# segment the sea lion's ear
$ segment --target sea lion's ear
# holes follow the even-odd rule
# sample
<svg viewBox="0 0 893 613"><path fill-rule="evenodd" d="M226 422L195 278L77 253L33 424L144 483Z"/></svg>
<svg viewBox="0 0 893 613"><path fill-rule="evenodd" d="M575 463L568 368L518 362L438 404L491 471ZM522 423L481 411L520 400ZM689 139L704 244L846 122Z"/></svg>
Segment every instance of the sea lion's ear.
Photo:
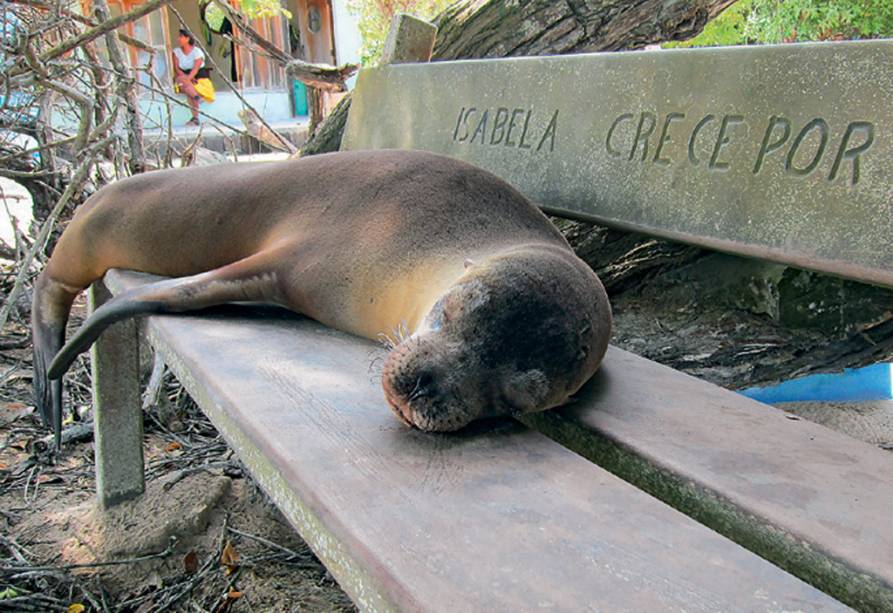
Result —
<svg viewBox="0 0 893 613"><path fill-rule="evenodd" d="M505 380L503 387L503 395L506 401L516 410L513 414L523 414L541 409L549 393L549 383L547 377L541 370L533 369L523 372L516 372Z"/></svg>
<svg viewBox="0 0 893 613"><path fill-rule="evenodd" d="M470 259L466 258L464 261L464 267L466 270L476 265L476 264L477 263Z"/></svg>

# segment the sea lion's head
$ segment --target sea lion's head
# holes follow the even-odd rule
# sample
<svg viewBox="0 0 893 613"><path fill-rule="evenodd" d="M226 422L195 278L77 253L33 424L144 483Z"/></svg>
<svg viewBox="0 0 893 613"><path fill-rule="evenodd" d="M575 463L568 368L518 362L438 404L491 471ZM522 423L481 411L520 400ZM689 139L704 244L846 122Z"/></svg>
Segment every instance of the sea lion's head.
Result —
<svg viewBox="0 0 893 613"><path fill-rule="evenodd" d="M565 403L597 369L606 350L611 326L611 311L604 288L592 270L570 252L547 246L511 250L468 267L465 274L434 305L417 332L393 349L384 365L383 386L388 403L404 422L425 431L454 431L479 418L501 415L516 415L543 410Z"/></svg>

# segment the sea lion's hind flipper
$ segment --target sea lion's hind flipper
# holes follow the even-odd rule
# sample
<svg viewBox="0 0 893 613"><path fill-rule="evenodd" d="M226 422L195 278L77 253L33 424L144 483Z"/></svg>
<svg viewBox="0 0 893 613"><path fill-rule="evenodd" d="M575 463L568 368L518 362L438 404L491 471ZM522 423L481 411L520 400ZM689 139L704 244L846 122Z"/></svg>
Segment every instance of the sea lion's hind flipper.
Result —
<svg viewBox="0 0 893 613"><path fill-rule="evenodd" d="M45 270L39 276L34 285L31 314L33 357L33 382L34 404L45 426L53 428L57 436L56 440L58 445L62 413L62 390L61 381L50 381L47 374L51 361L64 343L65 331L71 306L79 290L66 285L55 279Z"/></svg>
<svg viewBox="0 0 893 613"><path fill-rule="evenodd" d="M184 312L232 302L277 302L279 297L276 274L270 271L269 254L259 253L238 262L207 272L188 277L168 279L145 285L125 292L115 297L96 309L53 359L47 374L50 379L60 379L78 355L88 349L106 327L127 318L155 314Z"/></svg>
<svg viewBox="0 0 893 613"><path fill-rule="evenodd" d="M53 358L63 345L65 325L46 325L34 324L33 329L33 391L35 407L41 418L45 427L52 427L55 432L60 432L61 427L62 397L62 389L61 380L49 380L48 375L48 369Z"/></svg>

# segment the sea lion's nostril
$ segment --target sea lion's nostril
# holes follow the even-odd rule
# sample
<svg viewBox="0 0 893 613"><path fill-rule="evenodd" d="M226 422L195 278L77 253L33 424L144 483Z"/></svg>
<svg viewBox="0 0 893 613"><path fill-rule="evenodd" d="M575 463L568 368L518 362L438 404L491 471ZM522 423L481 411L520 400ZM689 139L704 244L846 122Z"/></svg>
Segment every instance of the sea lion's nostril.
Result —
<svg viewBox="0 0 893 613"><path fill-rule="evenodd" d="M423 397L433 395L434 391L434 385L435 379L433 374L430 371L424 370L417 375L415 384L408 397L410 401Z"/></svg>
<svg viewBox="0 0 893 613"><path fill-rule="evenodd" d="M429 371L421 371L418 376L418 383L419 387L424 388L428 388L432 386L434 382L434 375Z"/></svg>

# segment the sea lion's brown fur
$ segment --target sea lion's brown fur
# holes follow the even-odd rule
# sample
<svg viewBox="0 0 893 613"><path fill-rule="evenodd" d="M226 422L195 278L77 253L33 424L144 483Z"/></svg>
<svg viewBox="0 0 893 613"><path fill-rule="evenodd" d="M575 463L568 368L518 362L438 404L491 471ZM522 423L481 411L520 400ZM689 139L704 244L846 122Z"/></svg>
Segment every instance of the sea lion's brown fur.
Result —
<svg viewBox="0 0 893 613"><path fill-rule="evenodd" d="M59 241L36 287L31 319L34 332L36 401L42 415L58 429L61 409L59 379L74 358L111 322L138 314L184 311L237 300L277 303L336 328L374 339L405 330L409 335L386 360L383 385L387 399L402 419L426 430L454 430L481 416L539 410L565 402L595 371L605 351L610 330L610 308L600 282L543 214L511 186L488 172L447 157L421 152L387 150L328 154L284 162L203 167L146 173L106 186L81 207ZM176 277L120 295L99 309L60 352L69 310L75 295L111 268L125 268Z"/></svg>

